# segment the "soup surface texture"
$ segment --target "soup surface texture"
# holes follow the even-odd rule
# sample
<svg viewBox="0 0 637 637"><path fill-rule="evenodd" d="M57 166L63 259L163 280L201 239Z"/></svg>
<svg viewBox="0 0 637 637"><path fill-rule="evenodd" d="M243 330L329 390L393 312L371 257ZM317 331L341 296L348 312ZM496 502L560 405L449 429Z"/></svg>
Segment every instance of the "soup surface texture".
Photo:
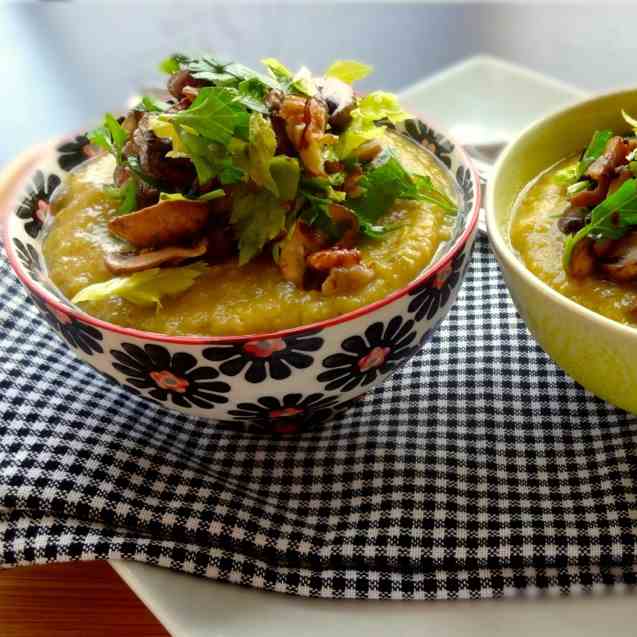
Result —
<svg viewBox="0 0 637 637"><path fill-rule="evenodd" d="M374 269L375 277L368 285L354 293L346 295L326 296L319 291L306 291L283 279L279 270L270 257L260 257L240 268L234 259L219 265L213 265L185 293L163 299L161 310L139 306L118 297L81 304L84 310L101 319L123 326L173 335L242 335L291 328L331 318L379 300L413 280L430 262L441 243L450 237L456 219L437 206L422 202L400 200L381 221L396 224L397 228L377 240L367 239L358 245L364 263ZM112 178L113 162L109 156L87 163L71 175L51 206L54 216L44 243L44 253L50 277L66 297L71 298L85 286L113 278L103 262L103 248L122 249L122 244L108 233L107 222L116 215L116 206L103 194L101 186ZM414 172L428 174L438 188L460 204L458 193L437 161L410 142L392 135L391 142L403 165Z"/></svg>
<svg viewBox="0 0 637 637"><path fill-rule="evenodd" d="M510 232L511 244L528 269L557 291L578 303L607 317L626 324L634 324L635 320L628 311L637 304L637 289L628 285L621 285L597 276L576 279L568 275L564 270L562 259L565 235L558 230L557 219L569 206L565 187L557 184L554 178L557 171L576 164L578 157L573 157L565 160L549 169L528 185L518 198L513 213Z"/></svg>

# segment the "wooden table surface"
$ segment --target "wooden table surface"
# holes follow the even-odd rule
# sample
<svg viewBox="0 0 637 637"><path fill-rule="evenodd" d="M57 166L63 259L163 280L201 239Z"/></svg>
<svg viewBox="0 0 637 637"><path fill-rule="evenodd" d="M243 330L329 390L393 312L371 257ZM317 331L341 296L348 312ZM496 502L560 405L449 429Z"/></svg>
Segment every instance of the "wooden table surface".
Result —
<svg viewBox="0 0 637 637"><path fill-rule="evenodd" d="M164 637L168 634L149 611L106 562L94 561L7 569L0 571L0 637Z"/></svg>

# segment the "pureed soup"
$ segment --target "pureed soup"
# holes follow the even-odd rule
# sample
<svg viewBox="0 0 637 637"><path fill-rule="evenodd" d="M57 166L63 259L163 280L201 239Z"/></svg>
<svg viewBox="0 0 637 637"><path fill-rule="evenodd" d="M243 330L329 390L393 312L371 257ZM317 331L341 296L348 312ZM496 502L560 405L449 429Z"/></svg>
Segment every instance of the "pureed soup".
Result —
<svg viewBox="0 0 637 637"><path fill-rule="evenodd" d="M98 318L124 326L167 334L238 335L296 327L336 316L378 300L409 283L428 265L440 244L450 237L456 219L438 206L427 202L399 200L382 219L383 223L396 224L396 229L377 239L365 239L358 246L362 262L373 270L374 278L361 289L337 295L325 295L319 290L304 290L283 278L279 269L271 258L261 257L239 267L236 257L220 264L214 264L181 295L163 297L161 309L136 304L117 296L83 304L82 308ZM50 278L67 297L71 298L86 286L113 278L102 257L104 246L114 251L119 250L119 241L108 232L107 224L116 214L116 204L103 193L103 185L112 173L113 161L109 156L87 162L74 172L52 206L55 216L44 245L44 252ZM402 163L412 170L430 175L436 186L451 197L458 196L445 171L430 154L407 140L392 135L391 144L400 154Z"/></svg>
<svg viewBox="0 0 637 637"><path fill-rule="evenodd" d="M314 77L305 68L294 75L276 59L263 60L269 75L207 56L195 58L175 54L161 65L169 75L166 101L146 97L120 121L107 114L102 126L88 134L92 143L107 152L74 170L55 195L43 248L50 278L70 300L95 317L123 326L173 335L240 335L290 328L328 319L377 301L410 282L429 264L442 243L451 236L460 200L453 180L429 152L388 128L408 117L392 94L376 91L360 97L350 85L367 74L371 68L354 61L336 61L322 76Z"/></svg>
<svg viewBox="0 0 637 637"><path fill-rule="evenodd" d="M510 230L510 239L513 247L528 269L558 292L586 307L618 322L633 325L637 323L637 190L635 154L637 139L632 135L622 137L611 131L596 131L589 145L581 155L567 158L542 173L523 190L515 203Z"/></svg>

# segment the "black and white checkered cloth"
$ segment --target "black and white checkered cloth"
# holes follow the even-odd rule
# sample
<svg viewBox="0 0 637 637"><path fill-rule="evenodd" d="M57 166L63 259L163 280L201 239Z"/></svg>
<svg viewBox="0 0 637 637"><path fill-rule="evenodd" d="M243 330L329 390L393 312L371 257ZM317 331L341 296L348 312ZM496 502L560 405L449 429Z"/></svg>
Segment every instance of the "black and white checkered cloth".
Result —
<svg viewBox="0 0 637 637"><path fill-rule="evenodd" d="M481 240L458 303L425 351L338 421L299 436L274 438L217 429L204 421L192 420L134 397L77 361L42 321L5 265L1 263L0 352L0 553L4 565L112 558L135 560L244 585L306 596L346 598L472 598L624 588L637 582L636 419L590 396L559 370L537 346L517 316L486 243Z"/></svg>

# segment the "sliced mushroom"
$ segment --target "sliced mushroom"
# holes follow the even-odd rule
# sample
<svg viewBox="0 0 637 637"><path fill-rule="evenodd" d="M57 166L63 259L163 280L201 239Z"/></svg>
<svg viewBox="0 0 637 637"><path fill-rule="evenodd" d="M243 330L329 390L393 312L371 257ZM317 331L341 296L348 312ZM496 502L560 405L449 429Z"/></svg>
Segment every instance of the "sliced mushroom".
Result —
<svg viewBox="0 0 637 637"><path fill-rule="evenodd" d="M607 277L614 281L622 283L637 279L637 233L633 232L614 242L611 249L607 252L601 265L603 271Z"/></svg>
<svg viewBox="0 0 637 637"><path fill-rule="evenodd" d="M208 248L208 240L204 238L192 247L176 246L170 246L158 250L145 252L124 254L118 253L112 253L104 255L104 262L109 271L117 275L125 275L169 264L175 264L187 259L203 256Z"/></svg>
<svg viewBox="0 0 637 637"><path fill-rule="evenodd" d="M569 273L573 278L582 279L591 275L595 268L595 259L592 250L593 240L587 237L576 244L571 255L568 269Z"/></svg>
<svg viewBox="0 0 637 637"><path fill-rule="evenodd" d="M602 176L608 177L612 176L615 168L624 162L628 151L628 146L622 137L614 136L607 143L603 154L590 164L586 172L587 176L598 182Z"/></svg>
<svg viewBox="0 0 637 637"><path fill-rule="evenodd" d="M586 218L589 213L588 209L586 208L570 206L558 219L557 224L560 231L565 234L572 234L578 231L586 225Z"/></svg>
<svg viewBox="0 0 637 637"><path fill-rule="evenodd" d="M169 79L167 85L168 90L175 98L180 99L184 93L184 89L187 87L198 87L205 85L205 81L195 79L187 70L183 69L173 74Z"/></svg>
<svg viewBox="0 0 637 637"><path fill-rule="evenodd" d="M108 225L109 230L115 235L128 241L138 248L151 248L177 244L192 238L204 230L209 216L209 208L206 202L182 201L161 201L156 204L132 213L113 218Z"/></svg>
<svg viewBox="0 0 637 637"><path fill-rule="evenodd" d="M346 83L336 78L328 78L325 77L316 79L317 87L328 108L329 116L329 123L333 130L340 131L347 127L351 120L351 112L355 106L355 100L352 87Z"/></svg>
<svg viewBox="0 0 637 637"><path fill-rule="evenodd" d="M570 203L575 207L593 207L600 203L607 195L610 179L608 175L601 175L594 190L586 190L578 192L570 198Z"/></svg>
<svg viewBox="0 0 637 637"><path fill-rule="evenodd" d="M348 268L333 268L327 278L322 285L321 290L324 295L330 296L355 292L367 285L374 278L375 274L371 268L363 264L359 264Z"/></svg>
<svg viewBox="0 0 637 637"><path fill-rule="evenodd" d="M597 258L602 258L608 256L611 251L612 251L616 241L612 239L599 239L594 242L593 247L593 252Z"/></svg>
<svg viewBox="0 0 637 637"><path fill-rule="evenodd" d="M132 139L127 143L124 151L127 156L133 155L137 157L144 173L163 184L167 184L177 190L186 190L193 182L196 176L196 172L193 164L190 159L181 157L171 158L165 155L172 150L172 144L169 140L158 137L150 128L152 115L147 113L142 116L132 135Z"/></svg>

